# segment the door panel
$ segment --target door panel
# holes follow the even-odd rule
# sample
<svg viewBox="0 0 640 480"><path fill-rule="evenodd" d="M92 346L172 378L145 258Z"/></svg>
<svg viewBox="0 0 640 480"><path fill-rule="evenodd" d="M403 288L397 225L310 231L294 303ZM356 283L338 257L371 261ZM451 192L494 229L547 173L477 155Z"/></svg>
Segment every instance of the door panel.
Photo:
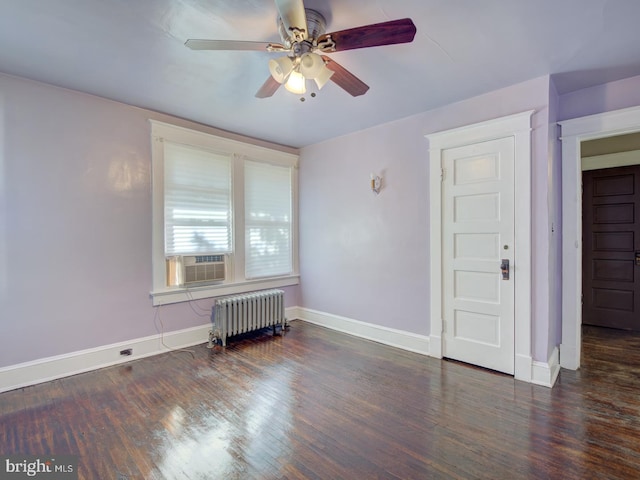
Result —
<svg viewBox="0 0 640 480"><path fill-rule="evenodd" d="M583 172L583 323L613 328L640 331L640 281L638 274L640 266L636 265L636 252L640 252L640 166L630 166Z"/></svg>
<svg viewBox="0 0 640 480"><path fill-rule="evenodd" d="M512 268L510 280L503 280L500 269L501 259L508 259L513 266L514 252L514 196L513 187L514 139L510 137L476 144L443 150L442 248L443 296L443 356L512 374L514 370L514 272Z"/></svg>

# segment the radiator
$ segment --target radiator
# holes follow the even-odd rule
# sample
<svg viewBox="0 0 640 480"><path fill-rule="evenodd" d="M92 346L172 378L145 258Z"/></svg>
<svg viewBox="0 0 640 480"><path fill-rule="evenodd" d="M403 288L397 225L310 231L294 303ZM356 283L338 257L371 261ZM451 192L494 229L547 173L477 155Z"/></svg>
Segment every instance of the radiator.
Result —
<svg viewBox="0 0 640 480"><path fill-rule="evenodd" d="M220 298L215 301L212 312L212 319L213 327L209 335L209 348L213 347L213 342L221 342L224 347L228 337L272 326L274 335L279 324L284 332L286 325L286 319L284 313L284 290L265 290Z"/></svg>

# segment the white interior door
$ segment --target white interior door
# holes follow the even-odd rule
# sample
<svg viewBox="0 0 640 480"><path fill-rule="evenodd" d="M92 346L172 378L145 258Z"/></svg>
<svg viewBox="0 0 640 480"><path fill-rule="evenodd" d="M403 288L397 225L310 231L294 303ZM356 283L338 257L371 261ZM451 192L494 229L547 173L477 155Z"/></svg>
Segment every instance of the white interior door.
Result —
<svg viewBox="0 0 640 480"><path fill-rule="evenodd" d="M515 280L514 209L514 137L507 137L465 146L446 149L442 152L443 181L442 190L442 274L443 356L510 374L514 374L514 284ZM509 279L503 279L501 268L503 260L509 261Z"/></svg>

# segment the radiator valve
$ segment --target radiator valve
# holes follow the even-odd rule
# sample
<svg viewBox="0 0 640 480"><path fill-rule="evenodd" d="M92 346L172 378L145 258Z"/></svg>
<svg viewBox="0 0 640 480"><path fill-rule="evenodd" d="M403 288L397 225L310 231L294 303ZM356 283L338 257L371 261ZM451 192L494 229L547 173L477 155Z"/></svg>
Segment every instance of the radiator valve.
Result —
<svg viewBox="0 0 640 480"><path fill-rule="evenodd" d="M221 338L219 329L215 328L217 329L211 329L209 332L209 338L207 348L211 349L214 345Z"/></svg>

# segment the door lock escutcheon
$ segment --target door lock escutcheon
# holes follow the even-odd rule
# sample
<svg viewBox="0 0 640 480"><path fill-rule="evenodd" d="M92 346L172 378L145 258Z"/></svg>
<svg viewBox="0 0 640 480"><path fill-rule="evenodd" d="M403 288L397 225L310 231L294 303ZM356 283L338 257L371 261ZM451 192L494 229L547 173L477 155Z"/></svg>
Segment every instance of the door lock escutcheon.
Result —
<svg viewBox="0 0 640 480"><path fill-rule="evenodd" d="M502 259L500 267L502 275L502 279L505 280L509 280L510 272L510 266L509 259Z"/></svg>

